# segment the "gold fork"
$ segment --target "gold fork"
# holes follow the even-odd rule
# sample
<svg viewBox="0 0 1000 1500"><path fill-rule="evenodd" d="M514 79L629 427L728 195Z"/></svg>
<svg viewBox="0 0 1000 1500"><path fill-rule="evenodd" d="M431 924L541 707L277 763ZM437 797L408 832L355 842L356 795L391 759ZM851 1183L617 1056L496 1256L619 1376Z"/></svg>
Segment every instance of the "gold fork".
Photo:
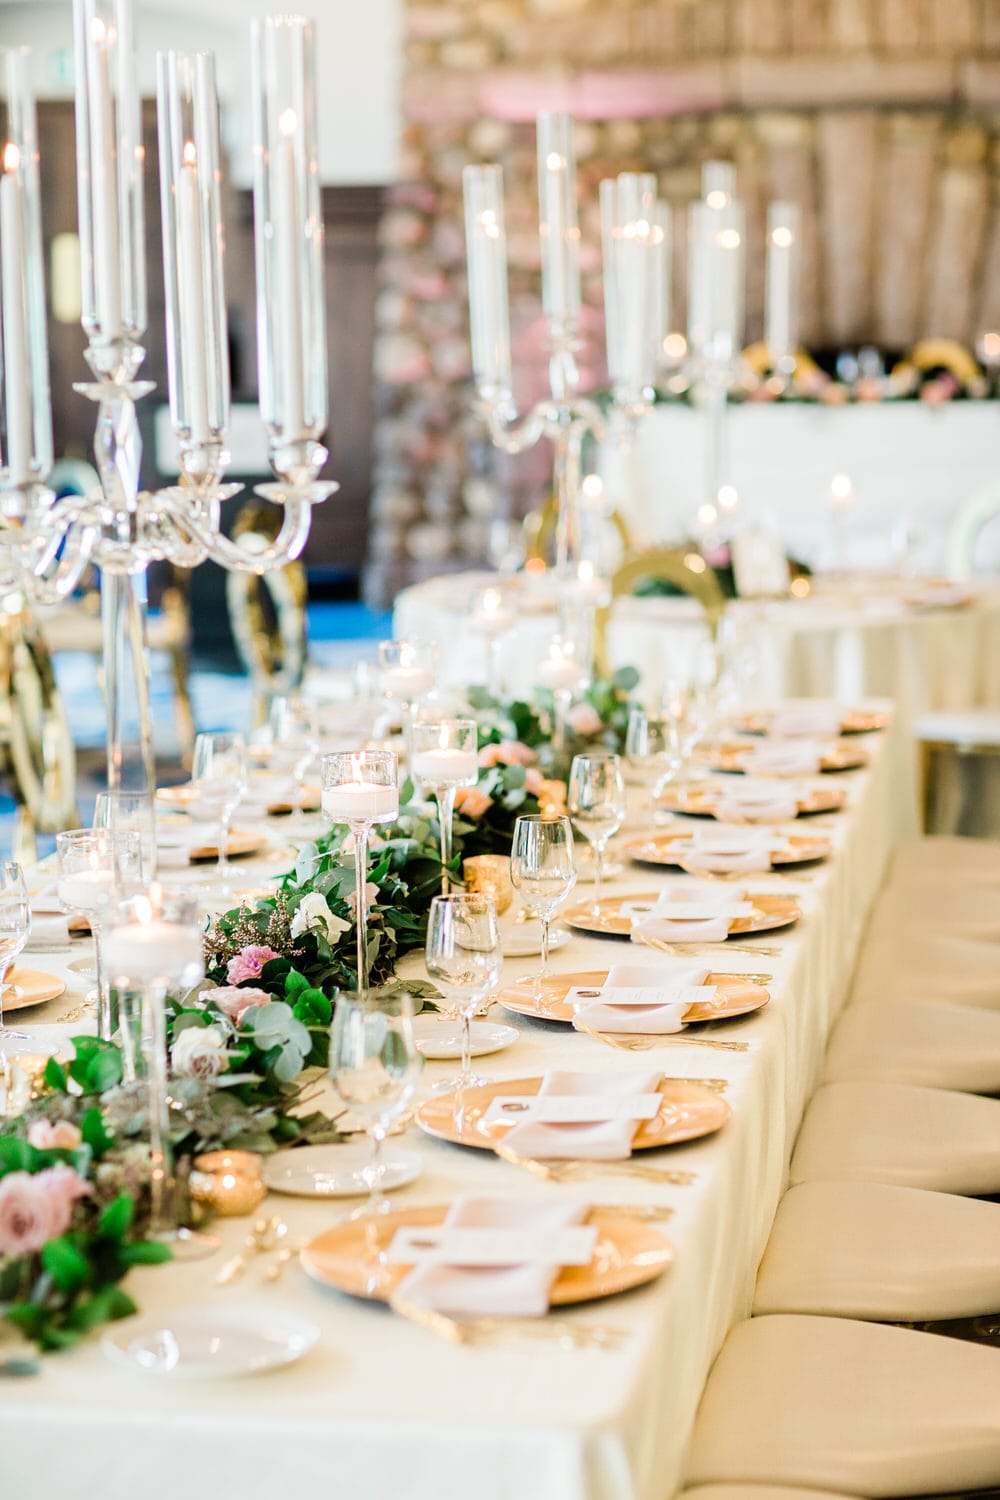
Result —
<svg viewBox="0 0 1000 1500"><path fill-rule="evenodd" d="M680 1042L686 1045L699 1045L726 1051L745 1052L750 1049L747 1042L730 1041L693 1035L686 1032L654 1035L638 1034L627 1037L616 1037L595 1030L577 1020L575 1029L616 1050L631 1052L646 1052L657 1046Z"/></svg>
<svg viewBox="0 0 1000 1500"><path fill-rule="evenodd" d="M667 1185L688 1185L696 1179L697 1174L690 1171L661 1168L627 1159L603 1162L597 1161L573 1160L548 1162L521 1156L502 1143L494 1143L494 1151L501 1159L543 1180L558 1182L568 1182L612 1171L642 1180Z"/></svg>
<svg viewBox="0 0 1000 1500"><path fill-rule="evenodd" d="M396 1294L390 1300L391 1309L408 1321L454 1344L467 1347L486 1342L512 1337L551 1339L570 1349L614 1349L630 1335L626 1330L604 1325L576 1323L547 1316L538 1318L501 1318L483 1317L468 1319L456 1319L434 1310L418 1306Z"/></svg>
<svg viewBox="0 0 1000 1500"><path fill-rule="evenodd" d="M647 935L632 933L639 943L675 956L688 956L695 952L721 955L721 945L702 945L691 943L671 943ZM729 950L756 956L771 957L781 957L781 950L774 947L752 946L741 943L739 947ZM734 934L727 942L738 938L740 934Z"/></svg>

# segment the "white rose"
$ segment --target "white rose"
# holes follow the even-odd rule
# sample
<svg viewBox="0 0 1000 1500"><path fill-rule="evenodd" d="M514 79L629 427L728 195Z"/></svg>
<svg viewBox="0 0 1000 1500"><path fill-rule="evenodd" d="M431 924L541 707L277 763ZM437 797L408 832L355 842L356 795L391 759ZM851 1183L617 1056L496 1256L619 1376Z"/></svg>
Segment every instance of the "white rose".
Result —
<svg viewBox="0 0 1000 1500"><path fill-rule="evenodd" d="M228 1061L226 1053L227 1039L223 1030L217 1026L200 1027L191 1026L184 1029L174 1042L171 1051L171 1064L176 1075L206 1078L215 1076L226 1069Z"/></svg>
<svg viewBox="0 0 1000 1500"><path fill-rule="evenodd" d="M302 899L292 919L290 931L293 938L298 937L311 928L322 927L328 939L333 940L350 930L350 923L333 913L330 909L325 898L319 892L312 892Z"/></svg>

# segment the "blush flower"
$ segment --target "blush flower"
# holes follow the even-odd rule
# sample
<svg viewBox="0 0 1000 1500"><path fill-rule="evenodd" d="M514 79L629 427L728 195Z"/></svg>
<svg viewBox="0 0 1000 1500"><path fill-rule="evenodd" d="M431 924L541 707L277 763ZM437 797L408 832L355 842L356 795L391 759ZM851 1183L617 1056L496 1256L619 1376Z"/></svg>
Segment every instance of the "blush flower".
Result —
<svg viewBox="0 0 1000 1500"><path fill-rule="evenodd" d="M365 896L366 904L369 909L377 900L379 893L379 886L369 881L365 888ZM356 919L357 913L357 892L355 888L349 892L345 898L349 909ZM334 921L342 920L334 917ZM344 930L347 930L346 924Z"/></svg>
<svg viewBox="0 0 1000 1500"><path fill-rule="evenodd" d="M595 708L590 703L581 703L571 709L568 718L571 727L578 734L586 737L597 733L601 730L602 722L600 716Z"/></svg>
<svg viewBox="0 0 1000 1500"><path fill-rule="evenodd" d="M91 1191L89 1184L68 1166L58 1166L33 1175L23 1171L10 1172L0 1180L0 1255L20 1256L37 1252L50 1240L63 1234L70 1226L74 1202Z"/></svg>
<svg viewBox="0 0 1000 1500"><path fill-rule="evenodd" d="M238 985L246 980L259 978L265 963L281 956L266 945L247 945L239 953L229 960L227 967L227 978L231 985Z"/></svg>
<svg viewBox="0 0 1000 1500"><path fill-rule="evenodd" d="M545 779L536 767L527 768L524 786L529 795L540 797L544 791L546 783Z"/></svg>
<svg viewBox="0 0 1000 1500"><path fill-rule="evenodd" d="M215 1026L204 1027L190 1026L184 1029L174 1042L171 1051L171 1062L173 1070L177 1075L202 1078L211 1078L224 1071L228 1064L226 1049L226 1037L221 1027Z"/></svg>
<svg viewBox="0 0 1000 1500"><path fill-rule="evenodd" d="M537 759L536 752L522 742L514 740L504 740L498 744L485 746L479 753L479 762L482 767L490 767L500 764L506 765L519 764L526 767L532 765Z"/></svg>
<svg viewBox="0 0 1000 1500"><path fill-rule="evenodd" d="M41 1119L34 1122L28 1129L28 1143L38 1149L44 1150L61 1149L73 1150L81 1143L82 1137L80 1129L71 1121L52 1121Z"/></svg>
<svg viewBox="0 0 1000 1500"><path fill-rule="evenodd" d="M271 1003L272 997L268 992L257 988L230 986L221 986L204 991L200 998L222 1012L238 1026L248 1010Z"/></svg>
<svg viewBox="0 0 1000 1500"><path fill-rule="evenodd" d="M471 787L461 787L457 789L455 799L455 809L461 811L465 816L477 819L483 816L490 806L492 799L488 796L477 786Z"/></svg>

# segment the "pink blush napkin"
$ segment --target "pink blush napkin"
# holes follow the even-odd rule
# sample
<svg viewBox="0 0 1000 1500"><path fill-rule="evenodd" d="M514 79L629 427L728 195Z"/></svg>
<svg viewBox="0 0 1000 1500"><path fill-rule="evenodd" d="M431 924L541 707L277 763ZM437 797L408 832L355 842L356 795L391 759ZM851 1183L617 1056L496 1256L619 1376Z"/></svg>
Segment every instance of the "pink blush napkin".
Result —
<svg viewBox="0 0 1000 1500"><path fill-rule="evenodd" d="M565 1159L614 1160L630 1157L637 1122L626 1118L582 1123L554 1123L531 1121L513 1127L503 1138L503 1143L520 1156L542 1159ZM539 1094L580 1095L603 1095L611 1099L654 1093L662 1076L661 1070L639 1072L633 1071L611 1075L555 1071L545 1074Z"/></svg>
<svg viewBox="0 0 1000 1500"><path fill-rule="evenodd" d="M548 1312L550 1291L559 1273L559 1266L525 1265L463 1267L440 1264L416 1267L401 1281L396 1294L402 1299L451 1317L542 1317ZM446 1227L551 1230L582 1224L589 1213L589 1205L518 1199L462 1197L451 1207L445 1221Z"/></svg>

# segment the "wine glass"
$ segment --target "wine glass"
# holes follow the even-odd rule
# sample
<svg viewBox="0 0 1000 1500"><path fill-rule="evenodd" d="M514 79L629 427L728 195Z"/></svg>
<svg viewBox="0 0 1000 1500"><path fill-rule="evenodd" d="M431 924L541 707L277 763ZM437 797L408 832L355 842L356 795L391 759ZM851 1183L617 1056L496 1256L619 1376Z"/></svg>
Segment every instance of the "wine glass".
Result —
<svg viewBox="0 0 1000 1500"><path fill-rule="evenodd" d="M272 762L276 770L292 772L296 783L296 804L300 818L304 812L306 796L306 777L318 758L321 746L318 707L316 701L296 694L295 696L277 696L272 700L269 713L269 727L271 732Z"/></svg>
<svg viewBox="0 0 1000 1500"><path fill-rule="evenodd" d="M669 724L657 710L633 706L630 711L627 723L624 755L630 769L650 790L650 808L655 811L658 798L678 773L681 765Z"/></svg>
<svg viewBox="0 0 1000 1500"><path fill-rule="evenodd" d="M104 972L103 955L104 926L110 914L119 903L143 889L140 835L136 832L113 832L108 829L76 829L56 834L57 873L57 894L64 909L85 916L89 921L94 938L98 1007L98 1034L103 1040L111 1041L118 1027L117 1003Z"/></svg>
<svg viewBox="0 0 1000 1500"><path fill-rule="evenodd" d="M556 910L569 896L577 880L573 854L573 832L567 816L550 818L541 815L519 816L514 827L511 858L511 876L514 887L519 890L527 909L541 921L541 966L534 985L535 1004L541 1004L543 982L548 972L550 922Z"/></svg>
<svg viewBox="0 0 1000 1500"><path fill-rule="evenodd" d="M449 866L452 856L452 830L456 793L459 788L475 786L478 778L478 726L472 719L453 719L434 722L416 722L411 725L412 741L411 772L413 780L433 791L438 804L442 874L442 893L447 895L449 888Z"/></svg>
<svg viewBox="0 0 1000 1500"><path fill-rule="evenodd" d="M382 987L354 992L339 991L335 1003L329 1051L329 1069L334 1089L351 1114L360 1120L372 1144L372 1158L364 1174L370 1197L361 1211L369 1216L368 1250L373 1259L379 1259L376 1218L391 1207L381 1187L384 1176L383 1147L392 1124L402 1115L414 1093L423 1061L413 1031L414 1002L408 993Z"/></svg>
<svg viewBox="0 0 1000 1500"><path fill-rule="evenodd" d="M245 740L240 733L199 733L195 742L191 780L199 802L206 806L218 822L218 869L211 886L227 888L230 880L228 851L231 817L246 793L248 782L248 764Z"/></svg>
<svg viewBox="0 0 1000 1500"><path fill-rule="evenodd" d="M152 793L113 789L99 792L96 798L93 819L94 829L109 829L113 834L134 832L139 835L143 881L149 885L157 876L155 803Z"/></svg>
<svg viewBox="0 0 1000 1500"><path fill-rule="evenodd" d="M576 755L572 760L568 789L568 811L577 832L590 842L594 852L594 911L600 910L604 854L608 841L620 830L626 814L626 793L619 755L614 753Z"/></svg>
<svg viewBox="0 0 1000 1500"><path fill-rule="evenodd" d="M26 943L31 927L30 903L21 866L13 861L4 861L0 866L0 1058L4 1057L9 1043L29 1040L25 1033L10 1030L4 1023L3 1002L7 987L7 974Z"/></svg>
<svg viewBox="0 0 1000 1500"><path fill-rule="evenodd" d="M461 1089L476 1086L486 1080L472 1076L471 1067L471 1023L479 1004L498 984L503 962L500 933L495 903L490 897L474 893L435 896L429 911L425 956L428 974L442 994L449 1013L458 1016L462 1023L461 1069L457 1080L448 1080L437 1087L442 1090Z"/></svg>

